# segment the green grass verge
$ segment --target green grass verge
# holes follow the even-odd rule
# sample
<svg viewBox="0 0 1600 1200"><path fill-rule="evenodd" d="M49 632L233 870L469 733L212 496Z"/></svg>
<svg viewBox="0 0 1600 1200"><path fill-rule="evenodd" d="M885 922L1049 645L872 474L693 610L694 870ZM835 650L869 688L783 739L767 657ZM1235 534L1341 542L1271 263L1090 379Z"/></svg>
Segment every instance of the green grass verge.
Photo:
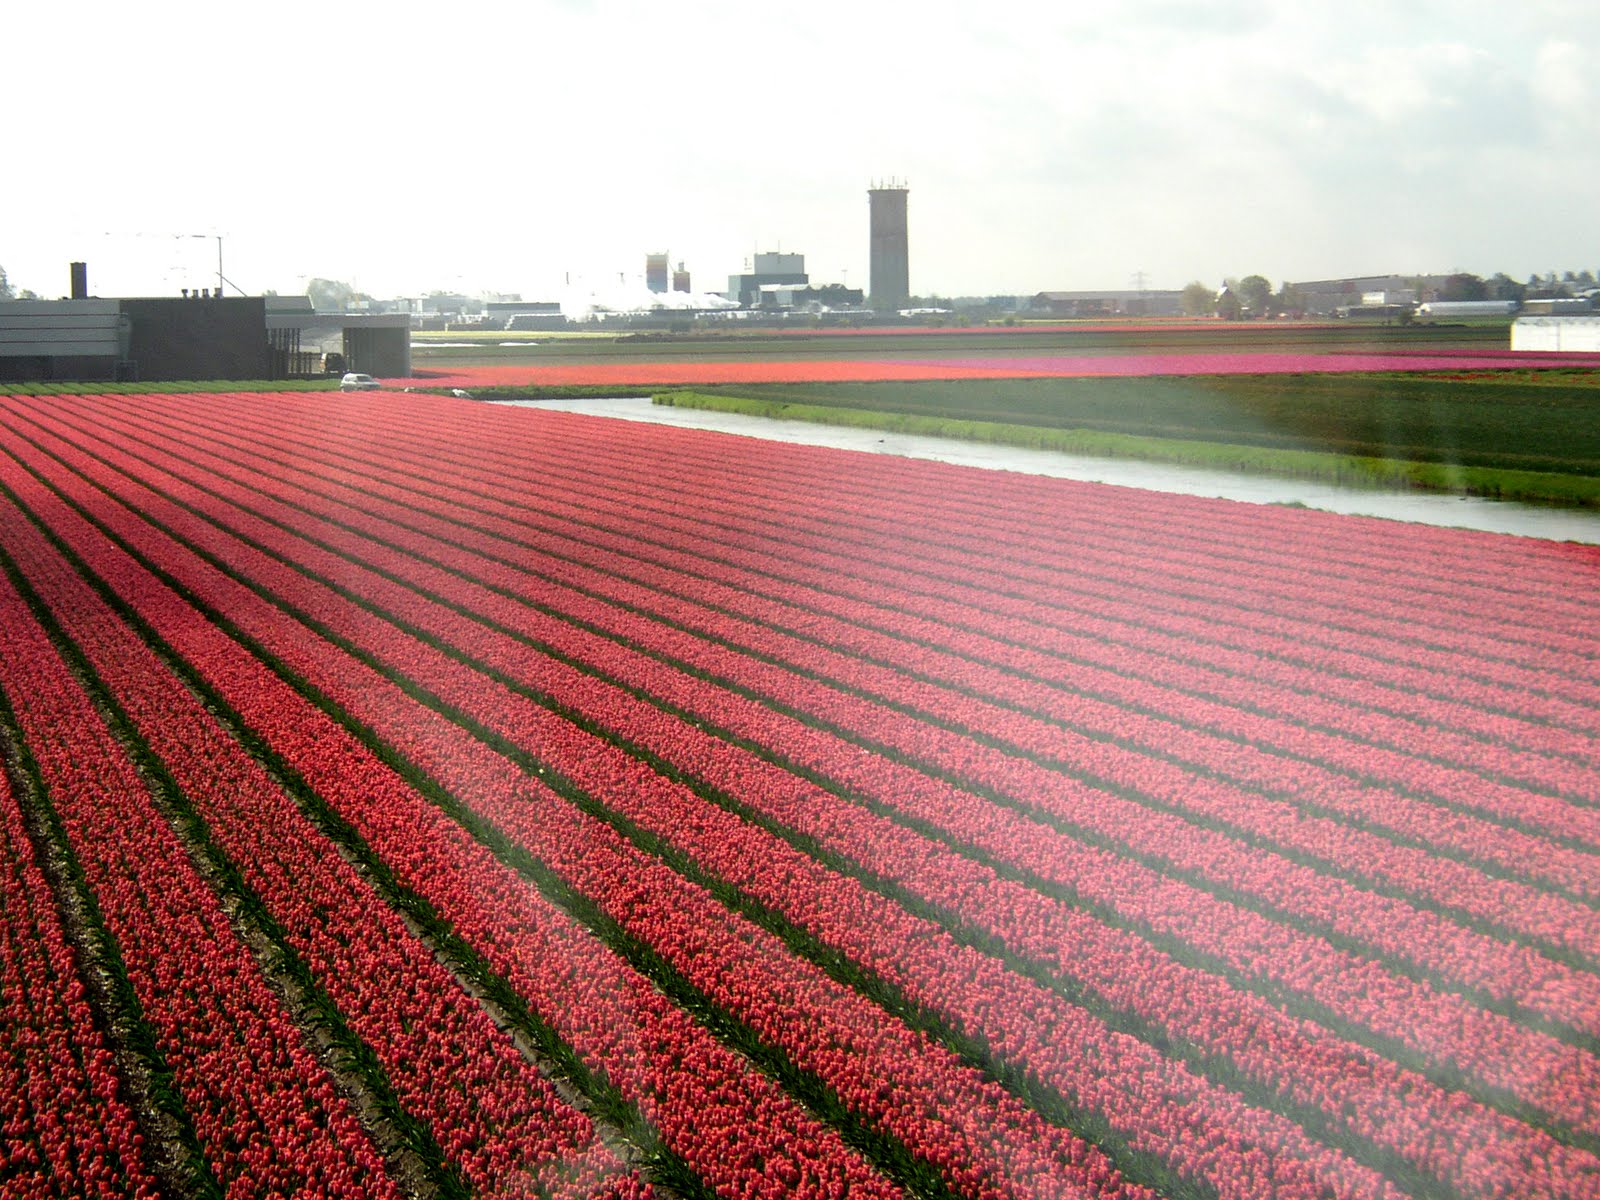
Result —
<svg viewBox="0 0 1600 1200"><path fill-rule="evenodd" d="M0 395L96 395L264 392L310 392L338 390L339 378L330 377L325 379L271 380L150 381L144 382L89 381L79 382L25 381L0 383Z"/></svg>
<svg viewBox="0 0 1600 1200"><path fill-rule="evenodd" d="M680 390L655 394L657 404L1015 446L1102 457L1132 459L1306 479L1373 488L1410 488L1532 502L1600 507L1600 477L1353 455L1110 432L1083 428L1062 428L881 411L852 407L794 403Z"/></svg>
<svg viewBox="0 0 1600 1200"><path fill-rule="evenodd" d="M473 399L487 401L578 399L629 397L642 397L651 395L655 389L649 387L606 385L547 385L530 384L520 386L474 387L469 390ZM451 395L454 389L446 387L425 387L412 390L443 395Z"/></svg>

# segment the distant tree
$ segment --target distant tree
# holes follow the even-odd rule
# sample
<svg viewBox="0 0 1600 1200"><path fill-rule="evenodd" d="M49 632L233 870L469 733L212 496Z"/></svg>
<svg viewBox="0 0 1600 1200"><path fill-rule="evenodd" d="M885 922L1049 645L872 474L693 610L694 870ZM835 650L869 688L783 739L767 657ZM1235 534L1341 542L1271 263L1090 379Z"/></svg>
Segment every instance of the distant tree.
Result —
<svg viewBox="0 0 1600 1200"><path fill-rule="evenodd" d="M1402 287L1414 294L1418 303L1422 303L1436 298L1434 291L1424 276L1416 276L1402 278Z"/></svg>
<svg viewBox="0 0 1600 1200"><path fill-rule="evenodd" d="M322 311L343 311L352 301L369 298L359 293L347 282L319 278L313 278L306 283L306 294L311 300L316 309Z"/></svg>
<svg viewBox="0 0 1600 1200"><path fill-rule="evenodd" d="M1235 321L1240 319L1242 308L1240 301L1233 288L1225 284L1224 288L1217 297L1215 307L1217 316L1225 320Z"/></svg>
<svg viewBox="0 0 1600 1200"><path fill-rule="evenodd" d="M1554 271L1545 276L1533 276L1525 292L1525 299L1549 299L1570 297L1572 292L1569 286L1561 282Z"/></svg>
<svg viewBox="0 0 1600 1200"><path fill-rule="evenodd" d="M8 279L5 269L0 265L0 300L14 299L14 291Z"/></svg>
<svg viewBox="0 0 1600 1200"><path fill-rule="evenodd" d="M1467 273L1456 273L1447 277L1439 289L1436 298L1441 301L1469 301L1488 299L1488 285L1481 277Z"/></svg>
<svg viewBox="0 0 1600 1200"><path fill-rule="evenodd" d="M1596 282L1594 275L1587 269L1582 269L1576 275L1575 282L1581 286L1588 287L1594 287Z"/></svg>
<svg viewBox="0 0 1600 1200"><path fill-rule="evenodd" d="M1212 316L1216 310L1216 292L1202 281L1192 281L1182 289L1180 300L1181 311L1188 317Z"/></svg>
<svg viewBox="0 0 1600 1200"><path fill-rule="evenodd" d="M1306 306L1306 298L1304 292L1299 288L1286 281L1272 300L1272 308L1276 312L1300 316L1304 314Z"/></svg>
<svg viewBox="0 0 1600 1200"><path fill-rule="evenodd" d="M1487 290L1486 299L1521 302L1525 299L1528 289L1526 285L1519 283L1502 272L1494 274L1486 283Z"/></svg>
<svg viewBox="0 0 1600 1200"><path fill-rule="evenodd" d="M1269 315L1271 310L1272 288L1270 282L1260 275L1253 274L1240 279L1236 290L1239 302L1246 316L1257 317Z"/></svg>

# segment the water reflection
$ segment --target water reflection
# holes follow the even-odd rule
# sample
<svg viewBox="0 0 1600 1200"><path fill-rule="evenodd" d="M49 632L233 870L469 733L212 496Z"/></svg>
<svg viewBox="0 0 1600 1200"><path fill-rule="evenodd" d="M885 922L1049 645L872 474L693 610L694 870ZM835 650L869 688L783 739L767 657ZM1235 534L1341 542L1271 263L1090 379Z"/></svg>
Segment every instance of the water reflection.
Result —
<svg viewBox="0 0 1600 1200"><path fill-rule="evenodd" d="M830 426L651 404L645 397L507 402L512 404L738 434L802 444L865 451L1176 493L1259 503L1296 504L1325 511L1600 545L1600 513L1477 498L1364 488L1132 460L1111 459L848 427Z"/></svg>

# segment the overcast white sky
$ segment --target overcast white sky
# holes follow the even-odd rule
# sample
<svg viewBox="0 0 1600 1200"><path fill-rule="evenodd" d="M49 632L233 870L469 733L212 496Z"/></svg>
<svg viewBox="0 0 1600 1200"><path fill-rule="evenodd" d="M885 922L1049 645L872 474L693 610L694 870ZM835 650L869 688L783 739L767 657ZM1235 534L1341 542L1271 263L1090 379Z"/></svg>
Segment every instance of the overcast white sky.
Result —
<svg viewBox="0 0 1600 1200"><path fill-rule="evenodd" d="M165 294L214 284L219 234L227 277L247 292L301 290L307 277L343 278L380 297L452 288L556 296L568 275L593 286L641 276L648 250L684 260L698 290L720 290L755 249L804 253L813 281L868 285L867 185L889 175L908 181L912 292L951 295L1133 286L1170 288L1256 272L1278 281L1385 272L1600 270L1600 4L1589 0L1320 0L1316 3L1162 0L1073 3L697 0L425 4L287 0L256 4L87 2L11 4L0 22L0 260L14 284L54 297L67 291L69 261L86 260L94 294Z"/></svg>

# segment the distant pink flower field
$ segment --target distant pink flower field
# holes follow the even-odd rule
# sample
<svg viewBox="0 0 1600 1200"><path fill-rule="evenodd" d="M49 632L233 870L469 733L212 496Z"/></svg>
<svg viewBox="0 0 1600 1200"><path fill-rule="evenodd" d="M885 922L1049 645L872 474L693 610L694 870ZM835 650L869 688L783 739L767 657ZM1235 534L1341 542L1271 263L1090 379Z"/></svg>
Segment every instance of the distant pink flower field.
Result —
<svg viewBox="0 0 1600 1200"><path fill-rule="evenodd" d="M786 361L639 361L575 364L485 366L423 372L411 380L390 380L397 386L416 382L433 387L496 387L546 385L685 386L707 384L903 381L1055 377L1310 374L1372 372L1438 372L1585 367L1600 368L1600 355L1489 351L1458 354L1356 353L1277 353L1273 352L1055 355L1008 358L982 356L920 359L810 359Z"/></svg>

